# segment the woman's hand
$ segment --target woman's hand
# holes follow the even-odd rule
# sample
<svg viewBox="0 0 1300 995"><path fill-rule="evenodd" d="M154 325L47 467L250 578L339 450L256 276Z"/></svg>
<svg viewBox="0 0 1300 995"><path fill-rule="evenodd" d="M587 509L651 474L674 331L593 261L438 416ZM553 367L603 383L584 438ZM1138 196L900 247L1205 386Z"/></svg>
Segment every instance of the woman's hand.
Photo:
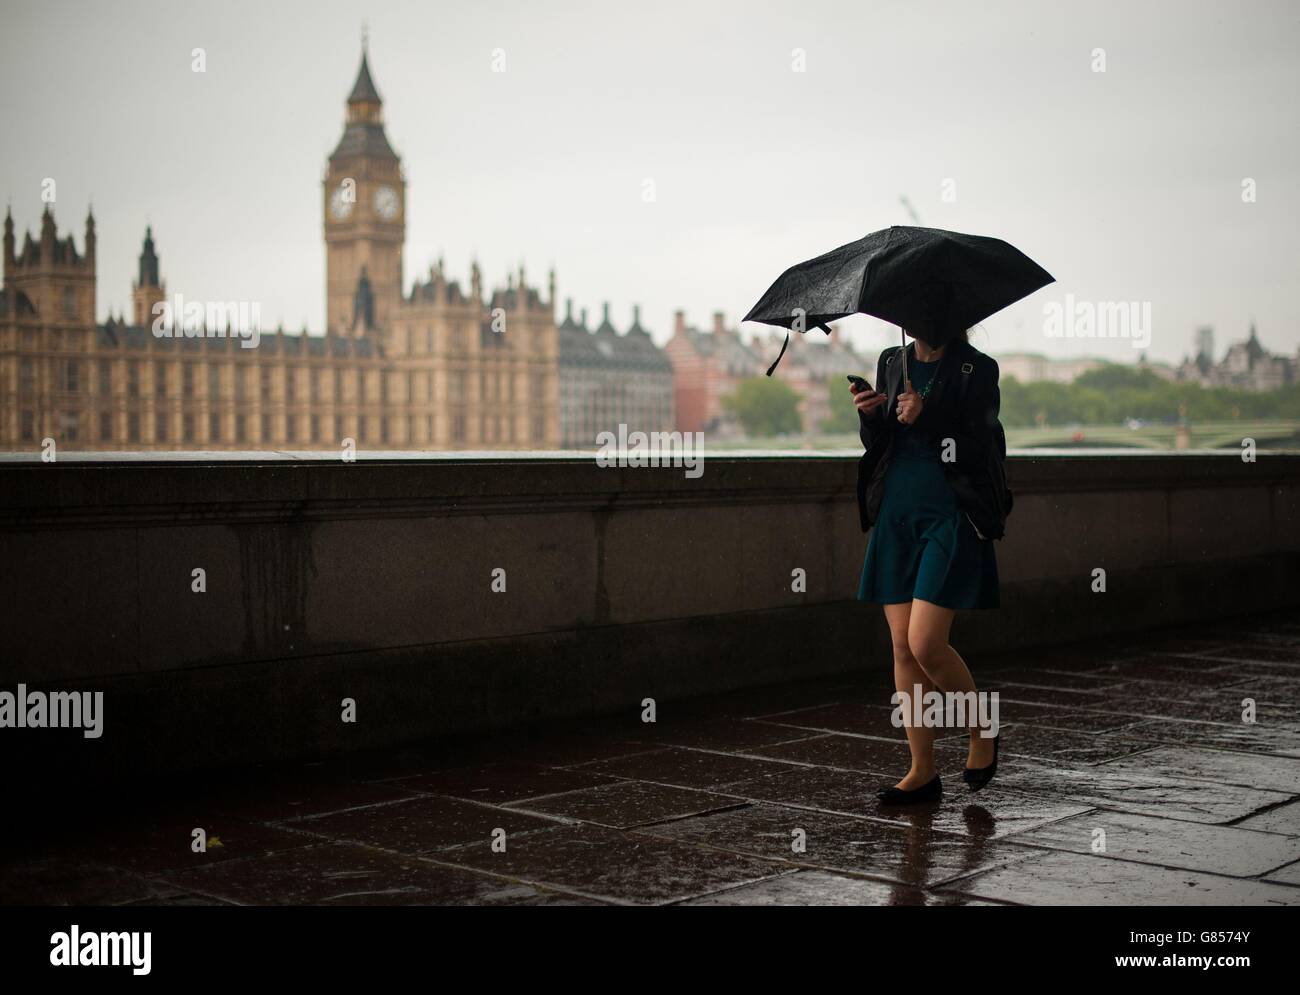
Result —
<svg viewBox="0 0 1300 995"><path fill-rule="evenodd" d="M878 411L885 403L887 399L885 395L870 389L859 391L850 383L849 388L854 395L854 404L858 411L869 416Z"/></svg>
<svg viewBox="0 0 1300 995"><path fill-rule="evenodd" d="M924 407L923 402L909 384L899 396L897 407L897 417L901 423L909 425L914 423L920 416Z"/></svg>

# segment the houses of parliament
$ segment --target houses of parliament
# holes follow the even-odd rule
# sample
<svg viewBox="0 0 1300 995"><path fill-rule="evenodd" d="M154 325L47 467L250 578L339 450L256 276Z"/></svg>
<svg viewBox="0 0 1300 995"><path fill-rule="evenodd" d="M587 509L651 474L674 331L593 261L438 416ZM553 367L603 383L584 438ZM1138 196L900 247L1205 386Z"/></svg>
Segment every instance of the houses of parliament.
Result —
<svg viewBox="0 0 1300 995"><path fill-rule="evenodd" d="M381 100L365 55L346 105L344 133L329 159L321 193L327 263L324 335L261 329L255 345L207 323L194 334L156 334L157 315L169 299L158 249L147 229L132 290L132 314L96 321L96 233L93 215L86 216L82 252L71 235L60 237L48 204L36 239L28 232L19 248L9 212L4 221L4 281L0 297L0 449L31 452L52 438L60 451L147 450L337 449L349 438L362 450L555 449L561 445L559 330L555 322L555 273L544 290L527 284L523 267L504 286L485 293L477 263L466 287L446 277L440 262L406 291L403 284L406 188L400 161L385 135Z"/></svg>

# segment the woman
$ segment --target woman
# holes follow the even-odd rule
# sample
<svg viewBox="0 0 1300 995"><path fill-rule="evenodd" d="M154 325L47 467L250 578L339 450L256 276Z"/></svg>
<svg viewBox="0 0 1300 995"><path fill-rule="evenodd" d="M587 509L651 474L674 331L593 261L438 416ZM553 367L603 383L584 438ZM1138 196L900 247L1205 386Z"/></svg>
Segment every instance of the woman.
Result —
<svg viewBox="0 0 1300 995"><path fill-rule="evenodd" d="M896 689L911 697L918 692L974 692L977 687L963 659L947 642L955 609L998 608L998 576L992 538L1002 536L998 501L988 483L991 447L1005 445L999 420L998 365L970 344L965 329L944 334L917 330L910 346L893 347L880 355L875 389L851 384L866 451L859 465L858 498L863 531L873 528L857 598L882 605L891 631ZM907 708L903 709L912 768L896 785L879 790L878 798L889 805L933 801L943 793L933 754L934 729L913 725ZM964 778L973 791L984 787L996 773L999 738L983 736L978 725L972 725Z"/></svg>

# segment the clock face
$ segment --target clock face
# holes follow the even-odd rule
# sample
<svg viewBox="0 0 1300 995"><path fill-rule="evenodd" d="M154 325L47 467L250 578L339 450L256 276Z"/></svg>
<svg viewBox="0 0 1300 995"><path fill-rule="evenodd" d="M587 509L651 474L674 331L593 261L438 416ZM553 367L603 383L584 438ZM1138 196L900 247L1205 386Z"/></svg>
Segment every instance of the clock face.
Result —
<svg viewBox="0 0 1300 995"><path fill-rule="evenodd" d="M330 197L330 212L335 219L342 220L347 218L352 212L355 199L355 193L341 185L333 190Z"/></svg>
<svg viewBox="0 0 1300 995"><path fill-rule="evenodd" d="M397 192L393 187L385 185L378 188L375 193L374 202L375 209L381 218L390 220L397 216L400 204Z"/></svg>

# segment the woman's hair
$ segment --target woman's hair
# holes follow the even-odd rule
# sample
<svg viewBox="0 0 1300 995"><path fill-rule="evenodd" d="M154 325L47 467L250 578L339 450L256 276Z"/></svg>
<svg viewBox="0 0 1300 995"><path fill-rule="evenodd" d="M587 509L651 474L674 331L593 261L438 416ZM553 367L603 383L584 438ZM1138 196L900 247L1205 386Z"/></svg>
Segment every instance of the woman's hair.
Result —
<svg viewBox="0 0 1300 995"><path fill-rule="evenodd" d="M918 338L937 348L938 347L956 341L969 343L972 330L965 327L947 331L939 336L940 341L932 342L928 329L921 328L915 329L905 329L906 333L914 338Z"/></svg>

